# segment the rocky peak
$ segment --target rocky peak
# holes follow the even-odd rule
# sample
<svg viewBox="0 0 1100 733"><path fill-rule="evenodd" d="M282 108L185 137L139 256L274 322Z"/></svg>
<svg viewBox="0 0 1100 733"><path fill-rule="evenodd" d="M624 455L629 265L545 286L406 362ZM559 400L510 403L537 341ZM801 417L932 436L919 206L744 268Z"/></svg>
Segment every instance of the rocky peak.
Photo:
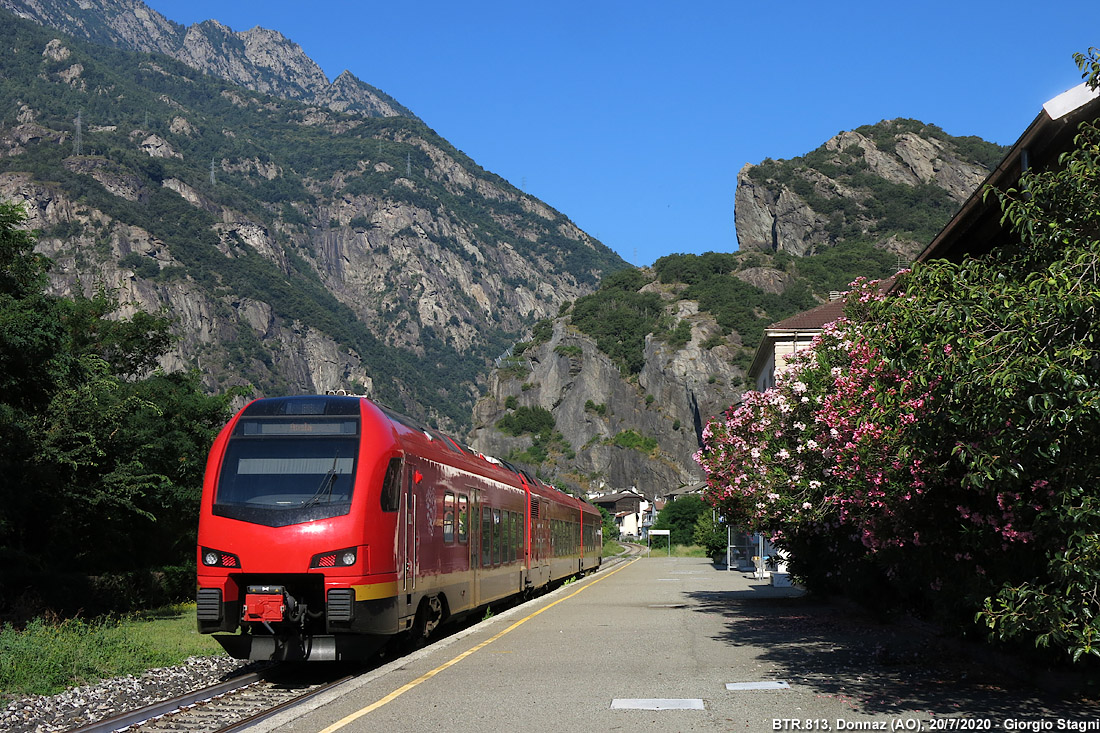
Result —
<svg viewBox="0 0 1100 733"><path fill-rule="evenodd" d="M812 153L787 161L772 161L746 165L738 173L735 200L735 223L740 248L804 256L848 240L870 239L902 256L913 257L935 235L958 206L979 186L1004 152L1002 147L973 138L954 138L936 127L912 120L894 120L839 133Z"/></svg>
<svg viewBox="0 0 1100 733"><path fill-rule="evenodd" d="M185 28L169 20L138 0L1 0L0 7L22 17L82 39L127 50L163 54L202 71L255 91L370 116L416 116L391 97L350 75L338 77L340 84L330 83L322 70L298 45L277 31L256 27L246 31L236 31L212 19Z"/></svg>

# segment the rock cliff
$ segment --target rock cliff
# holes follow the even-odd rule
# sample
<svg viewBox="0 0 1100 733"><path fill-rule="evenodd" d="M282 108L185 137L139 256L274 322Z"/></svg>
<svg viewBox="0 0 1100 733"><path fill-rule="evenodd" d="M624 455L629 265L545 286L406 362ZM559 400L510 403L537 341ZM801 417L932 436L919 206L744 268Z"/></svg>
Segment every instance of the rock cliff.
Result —
<svg viewBox="0 0 1100 733"><path fill-rule="evenodd" d="M668 295L665 309L691 324L691 338L685 346L676 349L650 335L645 341L645 364L638 376L626 377L612 360L598 349L593 339L577 330L565 316L554 320L552 334L546 341L529 346L505 368L491 374L488 391L476 404L470 444L485 453L527 462L536 436L529 434L513 436L495 427L512 409L539 407L550 412L559 435L548 443L547 458L536 466L540 475L586 490L636 488L650 497L666 494L668 489L701 481L701 472L691 457L699 448L700 433L707 420L737 400L744 371L734 363L732 348L722 345L706 348L702 344L721 330L712 315L698 311L698 304Z"/></svg>
<svg viewBox="0 0 1100 733"><path fill-rule="evenodd" d="M1003 155L1003 147L972 138L951 137L937 127L912 120L892 120L837 134L814 152L788 161L769 161L744 166L738 174L735 201L735 222L740 249L782 252L801 257L845 241L864 240L909 259L919 252L968 196L976 189Z"/></svg>

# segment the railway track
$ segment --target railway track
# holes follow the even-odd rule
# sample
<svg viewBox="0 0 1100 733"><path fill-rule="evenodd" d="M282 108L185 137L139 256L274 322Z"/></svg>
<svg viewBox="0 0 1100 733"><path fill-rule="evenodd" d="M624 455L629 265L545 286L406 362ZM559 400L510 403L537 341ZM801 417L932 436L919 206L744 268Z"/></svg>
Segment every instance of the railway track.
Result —
<svg viewBox="0 0 1100 733"><path fill-rule="evenodd" d="M120 730L129 733L227 733L239 730L282 712L403 655L417 647L397 647L375 661L356 665L331 663L297 664L276 664L258 671L248 672L181 696L122 713L81 727L69 729L66 733L113 733ZM430 641L437 641L479 622L475 615L465 620L441 628L441 633ZM625 543L626 551L615 558L605 558L604 568L645 551L645 546Z"/></svg>
<svg viewBox="0 0 1100 733"><path fill-rule="evenodd" d="M644 553L648 549L645 545L629 542L619 542L625 549L625 551L619 555L614 557L623 558L634 557ZM604 557L605 562L611 558Z"/></svg>
<svg viewBox="0 0 1100 733"><path fill-rule="evenodd" d="M349 673L346 666L313 665L306 667L297 665L292 667L275 666L260 672L249 673L176 698L132 711L76 729L70 733L110 733L123 730L129 733L160 733L169 731L191 733L229 733L243 728L305 701L355 677L358 671Z"/></svg>

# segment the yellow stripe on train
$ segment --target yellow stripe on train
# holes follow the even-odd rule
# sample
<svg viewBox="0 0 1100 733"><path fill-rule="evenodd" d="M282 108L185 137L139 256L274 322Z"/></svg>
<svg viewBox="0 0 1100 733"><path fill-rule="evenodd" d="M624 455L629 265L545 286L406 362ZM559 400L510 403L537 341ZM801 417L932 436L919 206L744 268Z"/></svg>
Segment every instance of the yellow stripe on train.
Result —
<svg viewBox="0 0 1100 733"><path fill-rule="evenodd" d="M360 601L373 600L393 597L398 594L398 583L394 581L362 585L353 585L352 587L355 593L355 601Z"/></svg>

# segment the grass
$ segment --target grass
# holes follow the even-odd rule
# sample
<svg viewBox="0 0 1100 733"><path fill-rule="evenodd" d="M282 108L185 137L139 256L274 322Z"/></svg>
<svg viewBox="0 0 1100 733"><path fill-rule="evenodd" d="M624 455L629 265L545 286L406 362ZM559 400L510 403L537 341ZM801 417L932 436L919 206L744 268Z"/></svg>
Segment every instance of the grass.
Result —
<svg viewBox="0 0 1100 733"><path fill-rule="evenodd" d="M697 545L673 545L671 555L673 557L705 558L709 556L704 547ZM669 553L667 544L659 547L655 545L651 548L649 553L651 557L668 557Z"/></svg>
<svg viewBox="0 0 1100 733"><path fill-rule="evenodd" d="M179 664L191 656L211 656L223 653L220 646L212 638L198 634L196 627L194 603L156 610L121 619L103 619L88 621L73 618L55 623L37 618L20 631L7 624L0 631L0 708L12 699L27 695L52 695L68 688L108 678L141 673L150 668Z"/></svg>

